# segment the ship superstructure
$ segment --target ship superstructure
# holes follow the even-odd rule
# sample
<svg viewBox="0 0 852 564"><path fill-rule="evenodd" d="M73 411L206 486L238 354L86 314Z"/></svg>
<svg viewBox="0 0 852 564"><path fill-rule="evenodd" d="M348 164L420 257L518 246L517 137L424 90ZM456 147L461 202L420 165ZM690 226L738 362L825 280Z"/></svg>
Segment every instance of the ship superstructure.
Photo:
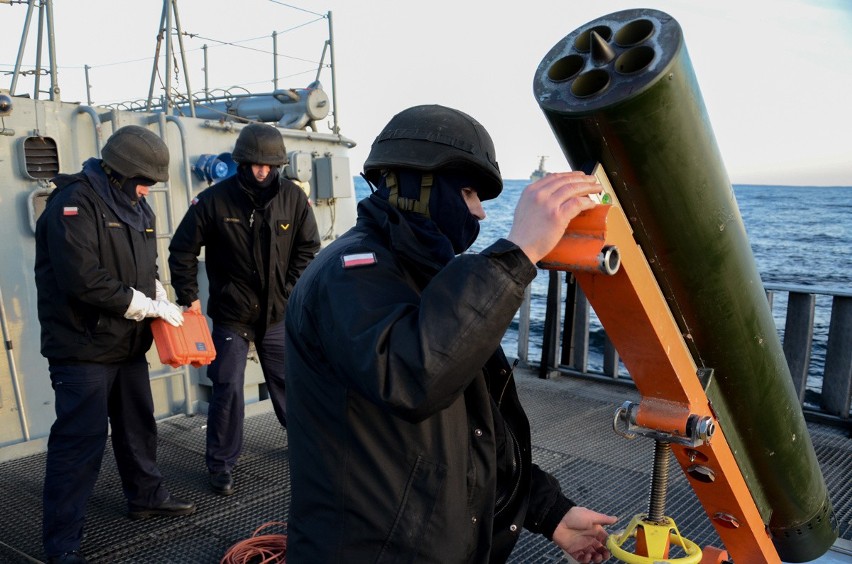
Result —
<svg viewBox="0 0 852 564"><path fill-rule="evenodd" d="M4 459L43 449L55 415L47 363L39 351L40 334L34 278L34 226L53 187L50 180L58 173L77 173L86 159L99 156L104 142L117 128L135 123L158 134L169 146L171 158L169 182L152 187L148 200L157 215L159 275L169 291L168 248L170 237L195 195L236 171L230 154L241 128L254 121L275 124L284 139L290 161L283 172L309 194L324 245L355 223L355 199L347 151L356 143L340 134L334 89L332 13L323 14L314 21L328 22L328 37L316 48L321 58L307 86L279 89L276 66L271 91L255 95L240 87L210 90L205 77L203 90L191 91L177 0L164 0L156 51L162 58L155 57L148 97L140 101L105 105L62 101L57 78L52 1L31 1L16 7L28 10L18 55L8 88L0 89L0 240L4 262L0 274L0 318L6 355L0 363L0 450ZM209 389L203 368L162 366L153 348L149 353L156 416L161 419L175 414L204 412ZM250 361L246 374L246 403L266 399L262 375L258 364ZM23 65L27 37L36 15L38 23L36 64L31 68ZM183 69L183 94L171 83L178 60ZM30 74L34 76L32 93L19 92L19 83ZM166 80L160 98L153 97L157 77ZM202 296L206 296L206 275L199 275ZM41 76L50 77L49 90L42 90ZM41 68L42 52L48 53L49 67ZM331 91L324 90L321 79L331 85ZM158 68L165 61L165 73Z"/></svg>

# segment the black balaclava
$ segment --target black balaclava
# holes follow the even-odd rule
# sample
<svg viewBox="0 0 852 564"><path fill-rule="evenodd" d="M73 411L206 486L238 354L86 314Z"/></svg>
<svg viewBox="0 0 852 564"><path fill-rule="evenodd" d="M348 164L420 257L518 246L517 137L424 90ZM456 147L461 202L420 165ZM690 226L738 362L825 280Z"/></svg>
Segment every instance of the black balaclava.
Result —
<svg viewBox="0 0 852 564"><path fill-rule="evenodd" d="M463 174L447 171L433 172L427 211L423 209L413 211L401 204L396 204L411 224L421 242L432 250L432 254L447 260L465 251L473 244L479 233L479 221L470 211L462 194L462 187L476 187ZM400 200L417 200L421 199L422 172L403 169L394 172L396 178L397 190ZM375 194L386 201L390 198L390 190L387 185L387 177L382 177Z"/></svg>
<svg viewBox="0 0 852 564"><path fill-rule="evenodd" d="M263 205L271 199L276 194L276 190L271 190L270 187L277 186L279 171L278 167L271 167L269 173L265 179L261 182L256 179L252 171L252 165L248 163L240 163L237 169L237 176L242 186L246 188L256 205Z"/></svg>
<svg viewBox="0 0 852 564"><path fill-rule="evenodd" d="M457 173L446 171L433 174L433 185L429 203L429 210L431 218L450 241L456 254L460 254L470 248L478 236L480 229L479 219L472 214L466 203L462 194L462 189L466 187L475 188L476 186L466 177Z"/></svg>
<svg viewBox="0 0 852 564"><path fill-rule="evenodd" d="M139 198L136 194L136 186L143 181L137 178L127 179L111 169L101 159L91 158L84 163L83 170L93 188L105 202L122 221L138 231L143 232L153 226L154 217L153 212L144 200ZM128 191L132 189L132 196Z"/></svg>
<svg viewBox="0 0 852 564"><path fill-rule="evenodd" d="M111 185L127 198L134 205L139 199L137 192L137 185L142 184L153 185L153 182L139 177L127 178L111 168L104 162L102 165L109 179Z"/></svg>

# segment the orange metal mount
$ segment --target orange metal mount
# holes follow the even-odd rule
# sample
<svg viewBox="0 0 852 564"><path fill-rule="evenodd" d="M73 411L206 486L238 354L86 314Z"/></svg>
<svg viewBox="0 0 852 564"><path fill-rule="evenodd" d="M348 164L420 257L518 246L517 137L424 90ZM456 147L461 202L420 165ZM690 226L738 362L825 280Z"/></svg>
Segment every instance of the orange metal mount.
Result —
<svg viewBox="0 0 852 564"><path fill-rule="evenodd" d="M736 562L752 564L781 562L725 436L725 430L716 420L698 376L698 370L644 255L634 239L630 225L602 168L598 164L594 173L614 202L610 205L599 205L572 221L557 249L541 261L540 267L571 271L591 304L642 396L635 418L636 424L679 438L688 434L687 421L690 416L696 416L716 426L711 440L689 445L687 441L672 441L672 450L729 553ZM616 249L621 264L615 273L608 274L591 260L604 248ZM574 253L570 250L579 240L595 241L577 246L582 252Z"/></svg>

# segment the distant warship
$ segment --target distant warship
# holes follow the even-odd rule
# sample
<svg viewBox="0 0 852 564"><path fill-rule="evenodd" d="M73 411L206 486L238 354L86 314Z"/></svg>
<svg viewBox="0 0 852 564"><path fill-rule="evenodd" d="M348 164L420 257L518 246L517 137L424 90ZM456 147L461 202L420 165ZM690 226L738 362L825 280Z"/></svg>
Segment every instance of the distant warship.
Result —
<svg viewBox="0 0 852 564"><path fill-rule="evenodd" d="M544 165L547 156L540 156L540 161L537 169L532 172L530 176L530 181L533 182L542 178L548 174L548 171L545 170Z"/></svg>

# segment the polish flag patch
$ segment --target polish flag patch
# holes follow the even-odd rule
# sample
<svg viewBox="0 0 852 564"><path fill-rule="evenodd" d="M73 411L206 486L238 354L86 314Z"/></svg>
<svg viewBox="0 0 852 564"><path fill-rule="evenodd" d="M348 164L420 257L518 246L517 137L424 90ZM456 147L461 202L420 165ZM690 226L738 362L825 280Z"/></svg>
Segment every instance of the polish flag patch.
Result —
<svg viewBox="0 0 852 564"><path fill-rule="evenodd" d="M77 216L78 214L78 207L64 207L63 210L63 215L66 216Z"/></svg>
<svg viewBox="0 0 852 564"><path fill-rule="evenodd" d="M346 269L372 265L377 263L376 253L370 252L368 253L361 253L345 255L342 256L343 267Z"/></svg>

